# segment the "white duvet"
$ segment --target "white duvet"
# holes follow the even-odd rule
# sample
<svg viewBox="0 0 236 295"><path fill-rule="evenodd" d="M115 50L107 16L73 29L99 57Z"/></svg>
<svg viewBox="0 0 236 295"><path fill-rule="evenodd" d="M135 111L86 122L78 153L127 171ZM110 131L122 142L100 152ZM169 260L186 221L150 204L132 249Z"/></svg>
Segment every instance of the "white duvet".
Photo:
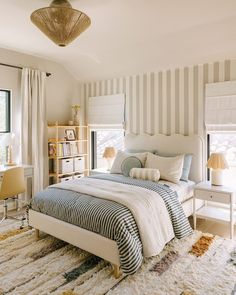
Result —
<svg viewBox="0 0 236 295"><path fill-rule="evenodd" d="M154 256L160 253L166 243L170 241L174 236L173 229L169 215L163 200L159 194L144 188L113 182L111 181L88 178L81 178L83 179L71 182L60 183L52 186L58 188L70 190L84 194L91 195L98 198L114 201L127 207L133 215L138 227L143 247L143 255L146 257Z"/></svg>

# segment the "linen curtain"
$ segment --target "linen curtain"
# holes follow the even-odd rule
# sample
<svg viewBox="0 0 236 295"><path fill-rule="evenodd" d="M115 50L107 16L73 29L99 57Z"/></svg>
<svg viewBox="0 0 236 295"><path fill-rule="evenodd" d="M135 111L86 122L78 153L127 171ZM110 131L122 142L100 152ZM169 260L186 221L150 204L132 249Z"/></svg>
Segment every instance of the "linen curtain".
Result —
<svg viewBox="0 0 236 295"><path fill-rule="evenodd" d="M47 183L47 156L46 127L46 112L45 89L45 85L46 73L34 69L24 68L22 71L21 92L22 98L22 114L21 151L22 163L32 165L34 166L34 173L33 194L43 189Z"/></svg>

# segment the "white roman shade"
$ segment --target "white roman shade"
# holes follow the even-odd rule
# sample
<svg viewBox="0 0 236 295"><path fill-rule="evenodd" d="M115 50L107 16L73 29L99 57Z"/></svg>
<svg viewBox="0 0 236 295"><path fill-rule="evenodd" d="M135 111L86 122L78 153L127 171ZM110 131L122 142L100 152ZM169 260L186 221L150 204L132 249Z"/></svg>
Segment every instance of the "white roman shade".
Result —
<svg viewBox="0 0 236 295"><path fill-rule="evenodd" d="M117 94L115 95L110 95L93 97L89 97L88 104L88 123L91 128L97 128L95 127L105 128L109 127L116 128L123 128L125 120L125 94Z"/></svg>
<svg viewBox="0 0 236 295"><path fill-rule="evenodd" d="M205 97L206 97L205 112L205 122L206 128L208 132L227 131L236 131L236 81L229 81L227 82L223 82L206 84Z"/></svg>

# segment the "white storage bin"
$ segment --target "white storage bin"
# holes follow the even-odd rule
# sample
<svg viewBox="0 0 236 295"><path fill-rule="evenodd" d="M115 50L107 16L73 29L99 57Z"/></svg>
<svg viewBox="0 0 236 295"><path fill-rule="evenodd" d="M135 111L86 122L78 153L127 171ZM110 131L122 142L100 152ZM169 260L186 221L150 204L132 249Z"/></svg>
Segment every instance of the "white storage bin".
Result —
<svg viewBox="0 0 236 295"><path fill-rule="evenodd" d="M73 172L73 159L59 159L58 163L59 165L58 169L60 174L70 173Z"/></svg>
<svg viewBox="0 0 236 295"><path fill-rule="evenodd" d="M67 176L59 178L60 180L60 182L65 182L73 179L73 176Z"/></svg>
<svg viewBox="0 0 236 295"><path fill-rule="evenodd" d="M74 171L77 172L82 172L80 173L84 172L84 165L85 161L84 160L84 156L78 156L80 157L75 157L74 160Z"/></svg>
<svg viewBox="0 0 236 295"><path fill-rule="evenodd" d="M81 174L77 174L73 176L73 179L79 179L85 176L84 175L82 172Z"/></svg>

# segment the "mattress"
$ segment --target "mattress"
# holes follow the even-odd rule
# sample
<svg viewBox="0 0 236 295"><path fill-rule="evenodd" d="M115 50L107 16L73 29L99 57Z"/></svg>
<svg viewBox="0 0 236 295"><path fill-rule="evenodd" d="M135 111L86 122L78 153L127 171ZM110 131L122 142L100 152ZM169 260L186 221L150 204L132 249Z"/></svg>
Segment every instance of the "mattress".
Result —
<svg viewBox="0 0 236 295"><path fill-rule="evenodd" d="M195 183L196 182L190 181L181 181L177 184L170 182L162 180L160 180L159 183L162 184L168 185L172 190L176 191L176 192L178 196L179 201L182 203L186 201L192 197L193 197L193 190Z"/></svg>

